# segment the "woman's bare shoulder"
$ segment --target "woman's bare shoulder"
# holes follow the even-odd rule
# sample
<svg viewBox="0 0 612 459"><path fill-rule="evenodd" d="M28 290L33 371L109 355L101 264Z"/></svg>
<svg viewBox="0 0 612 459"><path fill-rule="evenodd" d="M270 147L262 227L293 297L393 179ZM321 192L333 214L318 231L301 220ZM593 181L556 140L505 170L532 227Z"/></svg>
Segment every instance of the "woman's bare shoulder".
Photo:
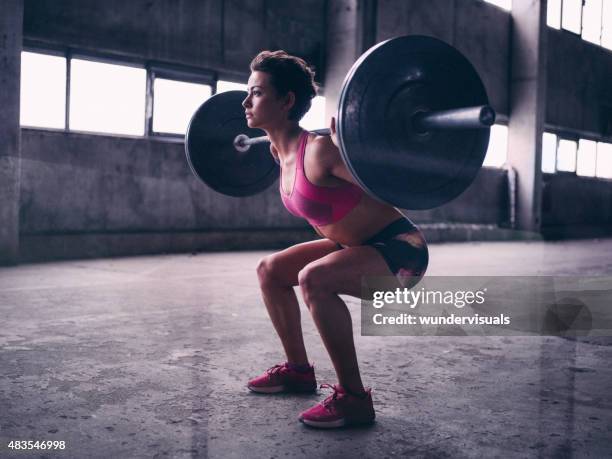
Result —
<svg viewBox="0 0 612 459"><path fill-rule="evenodd" d="M322 135L317 135L311 142L313 156L317 156L321 162L329 163L333 163L340 159L340 154L338 149L332 141L330 136Z"/></svg>

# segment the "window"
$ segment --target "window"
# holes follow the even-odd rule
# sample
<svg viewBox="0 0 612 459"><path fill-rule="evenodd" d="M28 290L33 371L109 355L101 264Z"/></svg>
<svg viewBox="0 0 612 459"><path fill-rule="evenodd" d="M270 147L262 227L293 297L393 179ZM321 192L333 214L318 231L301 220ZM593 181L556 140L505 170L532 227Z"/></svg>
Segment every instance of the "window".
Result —
<svg viewBox="0 0 612 459"><path fill-rule="evenodd" d="M601 44L602 18L602 0L585 0L582 19L582 38L587 41L597 44Z"/></svg>
<svg viewBox="0 0 612 459"><path fill-rule="evenodd" d="M597 142L597 147L596 176L602 178L612 179L612 144L602 142Z"/></svg>
<svg viewBox="0 0 612 459"><path fill-rule="evenodd" d="M507 148L508 128L506 126L496 124L491 127L489 143L483 165L491 167L501 167L506 162L507 156Z"/></svg>
<svg viewBox="0 0 612 459"><path fill-rule="evenodd" d="M79 59L71 59L71 72L69 122L70 129L97 132L136 135L144 135L144 125L146 86L146 69Z"/></svg>
<svg viewBox="0 0 612 459"><path fill-rule="evenodd" d="M217 82L217 93L220 93L234 90L247 91L247 85L242 83L233 82L229 81L219 80Z"/></svg>
<svg viewBox="0 0 612 459"><path fill-rule="evenodd" d="M597 142L589 140L581 139L580 138L578 146L578 153L576 171L577 175L593 177L595 176L596 164Z"/></svg>
<svg viewBox="0 0 612 459"><path fill-rule="evenodd" d="M325 117L325 98L322 96L315 96L312 100L311 108L304 116L300 121L300 126L306 130L312 130L326 128L328 127Z"/></svg>
<svg viewBox="0 0 612 459"><path fill-rule="evenodd" d="M159 133L185 134L190 120L197 109L202 103L211 96L212 89L209 85L159 78L155 78L153 85L153 122L152 127L154 132Z"/></svg>
<svg viewBox="0 0 612 459"><path fill-rule="evenodd" d="M579 176L605 178L612 179L612 144L584 139L579 139L578 142L566 139L557 139L557 135L546 132L543 134L542 151L542 172L549 173L553 173L557 170L567 172L575 172Z"/></svg>
<svg viewBox="0 0 612 459"><path fill-rule="evenodd" d="M21 57L21 94L20 121L22 126L45 127L112 134L144 136L154 133L183 135L192 116L202 102L211 96L214 82L212 73L197 69L152 66L145 70L145 63L125 63L121 58L116 61L111 57L57 56L51 51L34 52L24 51ZM243 89L247 86L230 82L219 82L220 88Z"/></svg>
<svg viewBox="0 0 612 459"><path fill-rule="evenodd" d="M48 127L91 132L142 136L152 134L184 135L191 118L199 106L212 94L214 82L210 73L191 70L159 67L144 69L144 62L142 67L130 64L108 63L107 58L97 59L86 57L63 57L31 52L22 52L21 111L21 125ZM311 130L329 127L325 117L325 97L316 96L309 111L300 122L303 128ZM216 81L216 92L235 90L246 91L247 84L223 80ZM152 112L147 113L147 103ZM147 77L150 85L147 91ZM65 94L68 86L69 97Z"/></svg>
<svg viewBox="0 0 612 459"><path fill-rule="evenodd" d="M562 28L580 35L581 31L582 0L563 0L562 7Z"/></svg>
<svg viewBox="0 0 612 459"><path fill-rule="evenodd" d="M555 164L556 162L557 140L557 135L550 133L546 132L543 134L542 145L542 157L541 168L542 172L549 173L554 173L556 170Z"/></svg>
<svg viewBox="0 0 612 459"><path fill-rule="evenodd" d="M556 168L558 171L571 172L576 172L576 160L577 144L575 141L564 139L560 139L558 143L557 154Z"/></svg>
<svg viewBox="0 0 612 459"><path fill-rule="evenodd" d="M547 25L553 28L558 29L562 28L577 34L581 35L584 40L607 48L612 50L612 1L606 0L548 0L547 5Z"/></svg>
<svg viewBox="0 0 612 459"><path fill-rule="evenodd" d="M31 52L21 52L21 59L20 119L20 125L26 126L65 129L66 89L66 59L63 57Z"/></svg>
<svg viewBox="0 0 612 459"><path fill-rule="evenodd" d="M548 0L547 7L547 25L550 27L557 29L557 30L561 28L561 0Z"/></svg>
<svg viewBox="0 0 612 459"><path fill-rule="evenodd" d="M484 0L488 3L494 4L494 5L498 6L507 11L510 11L511 9L512 4L512 0Z"/></svg>

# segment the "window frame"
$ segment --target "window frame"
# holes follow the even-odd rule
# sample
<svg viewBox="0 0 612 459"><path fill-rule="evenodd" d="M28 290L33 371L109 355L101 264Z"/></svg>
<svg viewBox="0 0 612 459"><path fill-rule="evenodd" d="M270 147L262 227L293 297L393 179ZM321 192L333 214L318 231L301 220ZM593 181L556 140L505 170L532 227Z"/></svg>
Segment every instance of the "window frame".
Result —
<svg viewBox="0 0 612 459"><path fill-rule="evenodd" d="M72 77L71 72L73 58L86 61L142 69L146 71L145 83L148 77L148 73L145 61L127 56L120 56L116 54L70 48L66 49L67 66L66 107L66 130L70 132L91 135L101 135L130 138L146 138L146 124L143 135L134 135L130 134L87 131L72 129L69 124L70 110L70 97L71 81ZM145 91L145 115L146 115L147 97ZM146 92L146 83L145 84L145 90Z"/></svg>
<svg viewBox="0 0 612 459"><path fill-rule="evenodd" d="M215 75L213 89L213 95L217 93L217 89L218 89L217 85L220 80L241 84L248 85L248 79L251 73L233 72L216 72Z"/></svg>
<svg viewBox="0 0 612 459"><path fill-rule="evenodd" d="M212 95L216 94L217 82L223 76L231 80L247 78L243 73L220 74L210 69L174 64L163 63L152 60L146 60L110 53L63 46L56 46L28 39L24 39L21 51L60 57L66 59L65 103L65 113L64 128L52 128L33 126L20 126L20 128L92 135L144 139L169 140L169 141L184 140L184 135L169 133L157 133L152 130L154 97L153 90L153 82L156 77L190 83L204 84L210 86ZM146 71L144 123L144 135L137 135L75 130L70 127L70 110L71 66L73 58L89 61L142 69Z"/></svg>
<svg viewBox="0 0 612 459"><path fill-rule="evenodd" d="M605 49L610 50L612 49L603 45L602 40L603 42L604 20L605 0L603 0L600 13L601 19L599 34L599 42L595 42L587 40L583 37L584 25L583 21L584 19L584 10L585 6L583 1L581 4L580 9L580 31L578 33L563 27L563 12L566 4L566 0L560 0L559 19L559 29L548 24L548 10L547 13L546 24L549 29L557 30L560 32L564 32L569 33L592 45Z"/></svg>
<svg viewBox="0 0 612 459"><path fill-rule="evenodd" d="M153 126L154 86L154 82L156 78L168 79L180 82L200 84L211 86L211 95L214 95L216 91L216 82L215 73L209 70L195 68L186 66L172 65L152 61L146 64L147 73L146 86L145 130L144 137L152 138L173 139L184 139L185 135L173 133L157 132L153 131Z"/></svg>
<svg viewBox="0 0 612 459"><path fill-rule="evenodd" d="M46 55L65 58L66 62L65 89L65 96L64 101L65 107L64 128L45 127L33 126L20 126L20 128L45 130L61 132L69 132L69 103L70 97L69 93L70 85L70 61L67 56L69 51L66 48L62 47L38 43L24 40L21 51L26 52ZM20 111L21 109L21 101L20 103Z"/></svg>
<svg viewBox="0 0 612 459"><path fill-rule="evenodd" d="M594 42L590 40L585 39L583 34L585 29L584 24L584 18L585 0L583 0L582 6L581 23L581 33L580 35L581 39L591 44L596 45L603 48L602 42L603 30L603 24L604 16L603 18L604 4L604 0L602 0L599 13L599 17L600 19L598 41Z"/></svg>
<svg viewBox="0 0 612 459"><path fill-rule="evenodd" d="M598 141L596 140L589 139L582 137L580 137L577 142L576 159L576 176L582 178L588 178L586 179L596 178L597 167L598 145ZM578 170L580 161L580 140L591 142L593 142L595 147L595 151L593 171L593 175L588 175L578 174Z"/></svg>
<svg viewBox="0 0 612 459"><path fill-rule="evenodd" d="M548 133L556 135L555 162L555 172L546 172L542 171L542 174L549 175L559 174L566 175L573 175L582 180L612 181L612 178L600 177L596 175L592 176L585 176L577 174L578 163L579 145L580 140L586 140L593 141L597 143L603 143L612 144L612 138L602 136L592 132L586 131L571 131L558 127L548 125L544 125L543 133ZM576 170L572 171L561 171L556 168L559 142L561 140L567 140L576 142ZM596 164L599 153L599 149L597 149L595 158Z"/></svg>
<svg viewBox="0 0 612 459"><path fill-rule="evenodd" d="M582 0L580 0L580 6L579 31L575 32L564 27L563 24L563 20L564 16L563 15L566 3L567 0L562 0L561 3L560 19L561 17L560 25L560 29L577 36L582 40L583 18L583 14L584 4Z"/></svg>

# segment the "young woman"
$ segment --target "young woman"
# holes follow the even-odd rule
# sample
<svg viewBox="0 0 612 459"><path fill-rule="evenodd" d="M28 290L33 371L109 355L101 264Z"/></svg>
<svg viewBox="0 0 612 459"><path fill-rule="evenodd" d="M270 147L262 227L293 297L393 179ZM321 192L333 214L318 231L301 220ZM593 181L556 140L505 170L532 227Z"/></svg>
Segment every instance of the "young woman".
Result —
<svg viewBox="0 0 612 459"><path fill-rule="evenodd" d="M249 381L248 388L254 392L267 393L316 391L317 386L313 368L309 363L303 339L298 301L293 288L298 285L332 361L338 380L336 385L321 385L333 389L333 394L298 417L306 425L325 428L373 422L375 417L370 389L365 389L360 376L354 343L351 317L346 305L339 295L361 296L361 276L396 276L400 282L423 276L428 263L427 245L420 231L394 208L370 197L359 187L341 159L335 136L335 119L330 120L332 136L317 136L302 129L297 123L309 109L316 90L313 72L303 60L282 51L262 51L251 63L247 98L243 101L248 127L263 129L271 140L270 151L281 167L280 194L285 207L293 214L307 219L322 239L296 245L263 258L258 265L257 272L264 301L273 324L283 346L288 361L270 368L260 376Z"/></svg>

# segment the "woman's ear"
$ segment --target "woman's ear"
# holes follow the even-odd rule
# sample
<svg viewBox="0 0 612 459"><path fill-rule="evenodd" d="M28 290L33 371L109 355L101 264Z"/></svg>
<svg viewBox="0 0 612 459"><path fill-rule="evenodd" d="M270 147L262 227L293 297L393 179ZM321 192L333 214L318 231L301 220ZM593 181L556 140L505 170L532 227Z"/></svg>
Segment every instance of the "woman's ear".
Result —
<svg viewBox="0 0 612 459"><path fill-rule="evenodd" d="M285 100L283 105L287 110L288 114L295 105L296 101L296 97L294 92L293 91L289 91L285 96Z"/></svg>

